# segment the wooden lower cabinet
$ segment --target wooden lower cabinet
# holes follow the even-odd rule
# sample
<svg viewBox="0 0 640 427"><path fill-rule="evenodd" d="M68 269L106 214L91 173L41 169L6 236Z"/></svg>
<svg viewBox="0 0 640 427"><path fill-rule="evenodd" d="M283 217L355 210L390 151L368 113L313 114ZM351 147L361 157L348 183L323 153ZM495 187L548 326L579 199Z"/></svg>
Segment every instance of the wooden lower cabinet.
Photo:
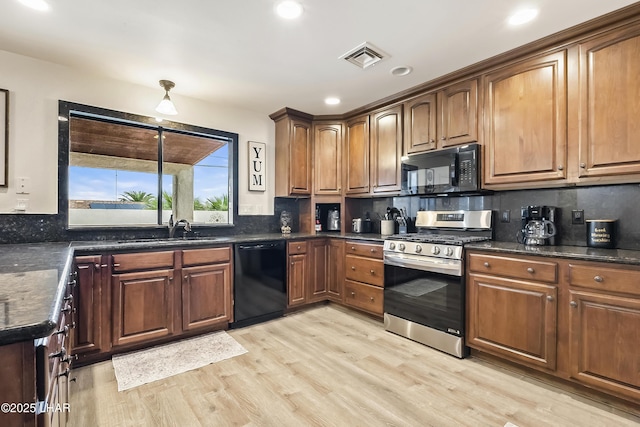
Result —
<svg viewBox="0 0 640 427"><path fill-rule="evenodd" d="M175 272L171 269L118 274L112 275L112 343L113 347L144 342L170 336L174 331L174 290L173 285Z"/></svg>
<svg viewBox="0 0 640 427"><path fill-rule="evenodd" d="M345 305L363 310L378 316L383 316L384 267L382 259L382 245L378 244L348 241L345 243L344 286L344 294L343 301Z"/></svg>
<svg viewBox="0 0 640 427"><path fill-rule="evenodd" d="M519 362L551 370L556 369L557 299L557 287L553 285L515 280L475 274L470 274L467 289L468 313L467 345L494 354L507 357Z"/></svg>
<svg viewBox="0 0 640 427"><path fill-rule="evenodd" d="M376 286L349 280L345 280L344 291L344 303L349 306L351 306L379 315L383 315L383 288Z"/></svg>
<svg viewBox="0 0 640 427"><path fill-rule="evenodd" d="M345 241L341 239L329 239L328 248L328 263L326 267L327 287L327 296L331 301L342 302L345 277L344 276Z"/></svg>
<svg viewBox="0 0 640 427"><path fill-rule="evenodd" d="M90 256L79 256L75 258L76 284L73 288L72 293L76 308L74 319L75 326L72 330L73 338L73 353L77 355L101 351L102 347L103 297L103 264L101 255L94 255Z"/></svg>
<svg viewBox="0 0 640 427"><path fill-rule="evenodd" d="M610 263L579 261L557 258L491 253L471 250L467 252L467 345L477 350L501 357L545 372L563 379L636 403L640 402L640 290L640 267ZM524 278L536 274L548 282L528 280Z"/></svg>
<svg viewBox="0 0 640 427"><path fill-rule="evenodd" d="M310 279L308 283L308 292L307 296L308 302L324 301L327 297L328 284L327 267L329 264L329 244L328 239L316 239L308 242L310 254L309 258L310 266Z"/></svg>
<svg viewBox="0 0 640 427"><path fill-rule="evenodd" d="M308 270L309 260L307 253L307 241L295 241L288 243L287 251L288 251L287 287L288 305L290 307L305 304L307 301L307 292L309 272Z"/></svg>
<svg viewBox="0 0 640 427"><path fill-rule="evenodd" d="M218 324L222 322L227 323L231 321L233 311L231 305L232 298L231 291L231 266L228 262L220 264L182 268L182 330L188 331Z"/></svg>

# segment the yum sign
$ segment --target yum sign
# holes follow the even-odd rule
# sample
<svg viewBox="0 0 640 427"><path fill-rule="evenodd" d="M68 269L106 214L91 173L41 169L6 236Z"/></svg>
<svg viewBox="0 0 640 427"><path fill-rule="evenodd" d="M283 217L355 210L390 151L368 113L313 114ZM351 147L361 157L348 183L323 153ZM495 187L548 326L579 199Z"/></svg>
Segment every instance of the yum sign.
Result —
<svg viewBox="0 0 640 427"><path fill-rule="evenodd" d="M266 168L266 144L260 142L248 141L249 175L249 191L266 191L266 176L265 172Z"/></svg>

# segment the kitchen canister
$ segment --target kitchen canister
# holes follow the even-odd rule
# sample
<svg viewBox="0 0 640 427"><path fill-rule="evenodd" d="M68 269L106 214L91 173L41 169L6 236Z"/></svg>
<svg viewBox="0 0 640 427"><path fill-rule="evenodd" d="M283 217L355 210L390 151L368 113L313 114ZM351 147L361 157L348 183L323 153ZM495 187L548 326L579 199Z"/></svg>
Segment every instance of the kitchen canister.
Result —
<svg viewBox="0 0 640 427"><path fill-rule="evenodd" d="M615 248L616 236L616 224L617 220L609 219L600 219L596 220L586 220L587 245L588 247L603 248Z"/></svg>
<svg viewBox="0 0 640 427"><path fill-rule="evenodd" d="M381 235L392 235L394 234L395 226L395 221L393 220L382 220L380 221L381 227Z"/></svg>

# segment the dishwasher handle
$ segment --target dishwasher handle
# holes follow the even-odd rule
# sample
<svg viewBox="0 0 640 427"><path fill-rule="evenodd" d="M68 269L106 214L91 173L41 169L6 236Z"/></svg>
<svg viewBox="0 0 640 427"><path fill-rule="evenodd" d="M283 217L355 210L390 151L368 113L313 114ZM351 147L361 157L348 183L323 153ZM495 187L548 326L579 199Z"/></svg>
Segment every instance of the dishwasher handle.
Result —
<svg viewBox="0 0 640 427"><path fill-rule="evenodd" d="M284 246L282 242L273 242L269 243L264 243L244 245L240 245L237 247L241 250L268 250L276 248L280 248L284 249Z"/></svg>

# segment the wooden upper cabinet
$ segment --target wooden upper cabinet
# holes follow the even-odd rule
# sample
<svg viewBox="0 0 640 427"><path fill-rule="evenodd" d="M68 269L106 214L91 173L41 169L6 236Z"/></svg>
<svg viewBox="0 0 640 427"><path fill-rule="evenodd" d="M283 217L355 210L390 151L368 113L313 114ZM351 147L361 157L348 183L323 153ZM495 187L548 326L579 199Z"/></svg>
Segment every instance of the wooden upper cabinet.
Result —
<svg viewBox="0 0 640 427"><path fill-rule="evenodd" d="M406 154L428 151L436 148L437 114L437 100L436 93L429 93L405 102L404 107L405 121L404 119L405 130L404 145Z"/></svg>
<svg viewBox="0 0 640 427"><path fill-rule="evenodd" d="M565 50L555 53L530 59L497 70L484 76L485 100L484 114L485 118L484 132L485 158L485 184L506 184L529 183L539 181L561 180L566 178L567 122L566 59Z"/></svg>
<svg viewBox="0 0 640 427"><path fill-rule="evenodd" d="M312 156L311 133L311 115L286 108L275 113L270 116L275 122L276 159L275 178L275 196L311 195L311 166Z"/></svg>
<svg viewBox="0 0 640 427"><path fill-rule="evenodd" d="M440 115L442 119L441 125L438 133L439 139L439 148L447 147L474 142L478 141L478 83L477 79L473 79L453 85L444 89L438 94Z"/></svg>
<svg viewBox="0 0 640 427"><path fill-rule="evenodd" d="M341 194L342 188L342 123L315 123L313 128L314 134L314 194L321 195L337 195Z"/></svg>
<svg viewBox="0 0 640 427"><path fill-rule="evenodd" d="M579 103L580 130L579 135L579 167L578 174L580 178L640 173L640 145L637 140L640 133L640 25L636 23L630 27L616 30L591 39L579 45Z"/></svg>
<svg viewBox="0 0 640 427"><path fill-rule="evenodd" d="M347 122L346 126L345 145L345 163L346 187L345 194L365 194L369 192L369 116L365 115L353 119Z"/></svg>
<svg viewBox="0 0 640 427"><path fill-rule="evenodd" d="M371 115L371 132L370 149L371 184L373 193L392 192L400 191L401 187L402 126L402 105L398 105Z"/></svg>
<svg viewBox="0 0 640 427"><path fill-rule="evenodd" d="M438 92L427 93L405 102L404 107L405 118L404 123L405 129L404 133L405 155L474 142L478 141L478 118L479 114L478 89L478 79L472 79L449 86Z"/></svg>

